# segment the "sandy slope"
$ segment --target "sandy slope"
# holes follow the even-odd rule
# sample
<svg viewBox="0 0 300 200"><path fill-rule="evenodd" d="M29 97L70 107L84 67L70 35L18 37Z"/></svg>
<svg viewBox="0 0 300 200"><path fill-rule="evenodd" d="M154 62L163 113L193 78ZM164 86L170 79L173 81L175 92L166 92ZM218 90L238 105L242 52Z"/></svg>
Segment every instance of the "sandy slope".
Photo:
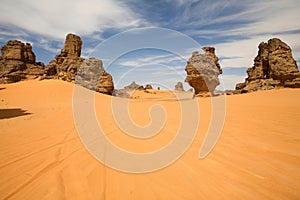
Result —
<svg viewBox="0 0 300 200"><path fill-rule="evenodd" d="M155 172L144 174L133 174L120 172L104 166L91 156L83 146L79 138L73 121L72 104L72 93L73 85L65 82L52 80L48 81L28 81L7 85L0 85L0 199L209 199L300 199L300 89L288 89L258 92L244 95L227 96L227 113L226 120L222 134L216 146L209 156L202 160L198 159L198 153L210 121L210 98L198 99L201 110L200 126L196 137L193 143L186 153L177 161L170 166ZM124 135L114 122L110 106L111 97L96 93L96 113L104 131L113 143L129 151L138 152L153 151L168 143L174 136L180 124L180 114L179 103L175 101L146 100L136 99L131 101L129 105L132 119L139 125L147 125L150 121L148 110L153 104L160 104L166 110L167 120L165 126L159 134L147 140L140 140Z"/></svg>

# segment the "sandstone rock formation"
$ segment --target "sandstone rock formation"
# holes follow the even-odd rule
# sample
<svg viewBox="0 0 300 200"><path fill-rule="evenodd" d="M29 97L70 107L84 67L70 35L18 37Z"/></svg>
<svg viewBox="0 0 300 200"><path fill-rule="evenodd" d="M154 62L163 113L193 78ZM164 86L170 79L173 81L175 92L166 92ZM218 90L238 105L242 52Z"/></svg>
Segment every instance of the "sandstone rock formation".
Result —
<svg viewBox="0 0 300 200"><path fill-rule="evenodd" d="M255 58L253 67L249 68L247 71L248 76L244 83L238 83L235 89L241 93L245 93L258 90L268 90L277 88L288 87L300 87L300 73L297 66L296 62L292 56L292 50L288 45L277 38L272 38L267 43L263 42L260 43L258 48L259 48L258 54Z"/></svg>
<svg viewBox="0 0 300 200"><path fill-rule="evenodd" d="M202 50L204 50L206 55L207 55L211 56L214 62L218 68L219 69L219 73L222 74L222 70L220 64L218 63L219 59L218 58L215 54L215 48L213 47L203 47Z"/></svg>
<svg viewBox="0 0 300 200"><path fill-rule="evenodd" d="M0 58L0 83L10 83L15 82L26 79L33 79L43 75L44 73L44 64L40 62L36 63L36 58L34 53L32 50L32 46L28 43L25 44L20 41L16 40L9 40L1 49L2 56Z"/></svg>
<svg viewBox="0 0 300 200"><path fill-rule="evenodd" d="M81 85L92 90L102 93L111 95L113 93L114 87L112 76L104 70L102 61L95 58L85 59L80 57L81 55L82 40L79 36L72 34L68 34L65 41L64 48L62 49L60 54L55 57L55 60L50 61L49 65L46 66L45 73L46 77L52 78L56 78L67 81L71 82L75 81L76 83Z"/></svg>
<svg viewBox="0 0 300 200"><path fill-rule="evenodd" d="M178 91L184 91L183 84L182 82L177 82L177 84L175 86L175 90Z"/></svg>
<svg viewBox="0 0 300 200"><path fill-rule="evenodd" d="M202 49L206 49L206 53L205 54L201 54L198 52L193 52L192 56L188 61L185 70L187 72L187 76L185 80L187 82L188 82L190 86L194 88L195 92L196 95L200 93L206 93L208 92L213 93L216 87L220 84L219 82L218 75L222 73L221 67L218 63L218 58L215 56L213 47L205 47Z"/></svg>
<svg viewBox="0 0 300 200"><path fill-rule="evenodd" d="M84 60L81 66L78 70L76 78L75 83L92 90L102 93L111 95L113 93L114 87L112 76L109 74L104 70L102 61L95 58L90 58Z"/></svg>
<svg viewBox="0 0 300 200"><path fill-rule="evenodd" d="M49 65L46 66L45 73L48 76L52 77L56 77L59 79L71 82L72 81L74 81L77 73L77 71L83 63L84 59L80 57L81 53L81 51L82 41L80 37L73 34L68 34L65 41L64 48L62 49L60 54L55 57L55 60L50 61Z"/></svg>

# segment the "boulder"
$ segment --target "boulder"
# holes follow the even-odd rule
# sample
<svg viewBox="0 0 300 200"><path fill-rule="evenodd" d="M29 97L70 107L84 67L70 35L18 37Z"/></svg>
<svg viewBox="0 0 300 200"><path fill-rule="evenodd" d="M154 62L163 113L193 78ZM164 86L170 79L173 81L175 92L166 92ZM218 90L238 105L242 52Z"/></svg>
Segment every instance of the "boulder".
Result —
<svg viewBox="0 0 300 200"><path fill-rule="evenodd" d="M96 87L96 91L102 93L112 95L114 90L113 78L112 77L110 74L104 71L104 73L100 76L97 88Z"/></svg>
<svg viewBox="0 0 300 200"><path fill-rule="evenodd" d="M299 83L300 73L297 66L296 62L292 56L292 50L288 45L277 38L272 38L267 43L261 42L258 47L258 54L255 58L253 67L249 68L247 71L248 76L244 83L238 83L235 88L242 93L250 92L260 90L267 90L280 88L285 87L299 87Z"/></svg>
<svg viewBox="0 0 300 200"><path fill-rule="evenodd" d="M215 89L220 83L218 77L218 75L222 73L221 67L216 65L217 60L215 59L214 61L214 54L207 52L205 54L201 54L198 52L193 52L192 56L188 61L185 70L187 72L187 76L185 80L185 81L189 83L190 86L194 88L195 94L211 92L212 94Z"/></svg>
<svg viewBox="0 0 300 200"><path fill-rule="evenodd" d="M76 79L75 83L92 90L102 93L111 95L113 93L114 87L112 76L104 70L102 61L98 59L94 58L88 58L90 59L85 59L82 64L77 73Z"/></svg>

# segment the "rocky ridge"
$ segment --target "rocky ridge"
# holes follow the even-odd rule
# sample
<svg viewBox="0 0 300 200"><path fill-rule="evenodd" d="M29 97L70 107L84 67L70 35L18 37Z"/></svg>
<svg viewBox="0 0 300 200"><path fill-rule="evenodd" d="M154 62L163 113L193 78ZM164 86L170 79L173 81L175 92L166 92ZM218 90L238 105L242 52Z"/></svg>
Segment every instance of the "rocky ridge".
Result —
<svg viewBox="0 0 300 200"><path fill-rule="evenodd" d="M2 55L0 58L0 83L12 83L27 79L31 79L39 77L43 79L58 79L71 82L75 82L89 89L91 89L101 93L109 94L113 94L114 86L112 76L104 70L102 61L95 58L85 59L81 57L82 40L79 36L72 34L67 34L64 46L59 55L55 56L55 60L53 60L45 67L43 63L39 62L36 62L36 58L31 45L28 43L25 44L17 40L9 40L1 49Z"/></svg>

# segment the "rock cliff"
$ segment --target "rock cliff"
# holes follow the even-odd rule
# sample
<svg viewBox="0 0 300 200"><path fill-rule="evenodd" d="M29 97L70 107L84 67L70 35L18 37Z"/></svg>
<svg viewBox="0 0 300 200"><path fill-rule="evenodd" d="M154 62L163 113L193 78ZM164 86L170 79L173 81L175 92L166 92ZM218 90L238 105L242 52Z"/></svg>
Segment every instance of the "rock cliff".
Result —
<svg viewBox="0 0 300 200"><path fill-rule="evenodd" d="M288 45L277 38L272 38L267 43L261 42L258 47L258 54L255 58L253 67L249 68L247 71L248 76L244 83L238 83L236 86L236 90L242 93L245 93L260 90L267 90L285 87L300 87L300 73L297 66L296 62L292 56L292 50Z"/></svg>

